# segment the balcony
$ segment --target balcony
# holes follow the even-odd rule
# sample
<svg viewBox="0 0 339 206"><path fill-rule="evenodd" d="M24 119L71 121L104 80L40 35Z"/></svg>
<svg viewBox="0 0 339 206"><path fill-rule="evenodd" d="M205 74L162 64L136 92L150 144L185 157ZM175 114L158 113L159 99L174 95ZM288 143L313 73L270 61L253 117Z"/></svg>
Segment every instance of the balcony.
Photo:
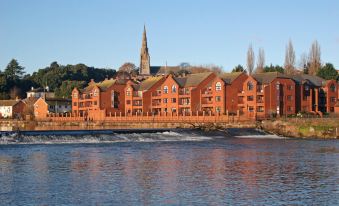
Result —
<svg viewBox="0 0 339 206"><path fill-rule="evenodd" d="M209 90L204 90L206 91L202 91L202 93L201 93L203 97L209 96L213 96L213 92Z"/></svg>
<svg viewBox="0 0 339 206"><path fill-rule="evenodd" d="M161 98L161 91L155 91L157 92L152 92L152 98L159 99L157 98Z"/></svg>
<svg viewBox="0 0 339 206"><path fill-rule="evenodd" d="M188 90L183 89L179 90L179 95L190 95L190 91Z"/></svg>
<svg viewBox="0 0 339 206"><path fill-rule="evenodd" d="M135 98L142 98L142 93L134 92L133 93L132 97Z"/></svg>
<svg viewBox="0 0 339 206"><path fill-rule="evenodd" d="M243 91L239 91L238 96L245 96L245 92Z"/></svg>
<svg viewBox="0 0 339 206"><path fill-rule="evenodd" d="M257 95L263 95L264 94L264 90L262 89L257 89L256 93L257 91Z"/></svg>

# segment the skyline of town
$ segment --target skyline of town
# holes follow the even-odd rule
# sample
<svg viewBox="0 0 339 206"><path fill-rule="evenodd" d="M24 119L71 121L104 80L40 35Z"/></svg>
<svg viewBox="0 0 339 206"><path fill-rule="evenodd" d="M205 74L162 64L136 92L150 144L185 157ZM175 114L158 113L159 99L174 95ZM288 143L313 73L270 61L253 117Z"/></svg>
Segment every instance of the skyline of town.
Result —
<svg viewBox="0 0 339 206"><path fill-rule="evenodd" d="M64 65L69 64L83 63L87 65L117 69L125 62L132 62L138 65L142 30L145 23L147 27L150 53L152 60L152 65L170 65L175 66L183 62L187 62L193 65L204 65L213 64L223 67L224 71L230 71L238 64L245 66L247 46L252 43L256 54L259 48L265 49L266 65L273 64L283 65L286 44L290 38L295 46L298 67L300 55L304 52L308 53L310 46L314 40L318 40L321 47L323 63L330 62L338 69L338 52L336 48L339 43L339 32L335 24L338 15L335 11L339 4L334 1L326 1L321 4L307 4L302 1L294 4L293 8L286 3L279 2L275 4L263 1L257 4L247 2L248 6L252 5L253 9L242 7L240 3L224 3L215 1L211 4L199 2L195 5L184 3L178 7L178 2L160 4L148 2L144 5L136 2L128 7L125 3L115 7L114 2L100 2L99 4L74 2L46 3L38 1L28 4L18 4L14 1L3 1L0 10L0 26L5 29L1 30L0 69L3 70L12 58L16 59L26 68L27 74L47 66L54 61ZM67 13L72 12L73 15L59 16L48 15L51 7L56 10ZM274 16L274 11L280 14L285 9L274 10L277 6L290 9L287 15ZM172 18L164 18L169 11L173 12ZM17 10L20 15L13 17L13 9ZM80 14L93 11L93 15L85 16ZM242 12L229 11L233 9L243 8ZM123 12L126 7L130 9L127 16ZM312 13L317 9L320 10L315 17ZM247 23L252 15L253 23ZM330 30L325 36L323 30ZM199 18L197 10L202 12ZM175 17L180 13L182 18ZM255 9L260 12L255 15ZM116 12L109 13L110 9ZM138 9L141 13L134 12ZM21 28L25 32L19 32Z"/></svg>

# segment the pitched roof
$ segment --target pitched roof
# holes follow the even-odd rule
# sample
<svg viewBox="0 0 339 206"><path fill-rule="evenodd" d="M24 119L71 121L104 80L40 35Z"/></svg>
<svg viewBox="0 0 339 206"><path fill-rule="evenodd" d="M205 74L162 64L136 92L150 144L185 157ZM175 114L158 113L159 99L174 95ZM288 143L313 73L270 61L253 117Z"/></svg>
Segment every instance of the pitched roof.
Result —
<svg viewBox="0 0 339 206"><path fill-rule="evenodd" d="M268 84L274 80L274 79L279 78L283 78L287 79L291 78L286 75L278 72L267 72L265 73L253 74L252 77L257 81L262 84Z"/></svg>
<svg viewBox="0 0 339 206"><path fill-rule="evenodd" d="M237 78L242 74L244 73L242 72L234 72L230 73L224 73L220 75L220 77L225 83L230 84Z"/></svg>
<svg viewBox="0 0 339 206"><path fill-rule="evenodd" d="M30 103L35 104L35 102L40 98L34 97L30 97L26 98L22 100L25 104L29 104Z"/></svg>
<svg viewBox="0 0 339 206"><path fill-rule="evenodd" d="M152 77L148 78L140 83L139 86L138 90L143 90L141 91L148 90L155 84L159 81L165 77L159 76L156 77Z"/></svg>
<svg viewBox="0 0 339 206"><path fill-rule="evenodd" d="M45 101L48 105L71 105L72 100L71 99L57 98L46 98Z"/></svg>
<svg viewBox="0 0 339 206"><path fill-rule="evenodd" d="M178 83L180 87L193 87L197 86L208 77L212 74L214 73L212 72L202 72L204 73L200 73L190 74L185 77L174 77L174 80Z"/></svg>
<svg viewBox="0 0 339 206"><path fill-rule="evenodd" d="M101 91L105 91L117 81L116 79L104 79L106 80L96 83L90 83L88 86L83 89L83 92L87 92L91 91L94 87L94 86L98 86Z"/></svg>
<svg viewBox="0 0 339 206"><path fill-rule="evenodd" d="M180 66L151 66L150 69L150 73L153 75L162 75L169 74L171 72L177 73L178 72L182 69Z"/></svg>
<svg viewBox="0 0 339 206"><path fill-rule="evenodd" d="M308 82L308 83L313 85L314 86L319 87L323 86L324 83L326 83L326 81L320 77L306 74L299 74L295 75L291 75L290 77L295 81L300 84L305 83L303 82Z"/></svg>
<svg viewBox="0 0 339 206"><path fill-rule="evenodd" d="M13 106L20 102L22 100L0 100L0 106Z"/></svg>

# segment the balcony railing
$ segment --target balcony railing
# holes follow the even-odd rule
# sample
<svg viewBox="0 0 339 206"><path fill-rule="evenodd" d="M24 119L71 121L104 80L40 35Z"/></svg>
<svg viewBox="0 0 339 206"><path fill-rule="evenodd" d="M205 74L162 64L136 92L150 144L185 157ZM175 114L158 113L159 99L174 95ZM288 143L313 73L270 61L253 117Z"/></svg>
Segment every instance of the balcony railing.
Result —
<svg viewBox="0 0 339 206"><path fill-rule="evenodd" d="M153 97L157 97L161 96L161 91L156 91L158 92L153 92L152 95Z"/></svg>
<svg viewBox="0 0 339 206"><path fill-rule="evenodd" d="M179 95L190 95L190 91L188 90L179 90Z"/></svg>
<svg viewBox="0 0 339 206"><path fill-rule="evenodd" d="M212 95L214 93L212 91L206 90L201 92L203 93L201 94L206 95Z"/></svg>

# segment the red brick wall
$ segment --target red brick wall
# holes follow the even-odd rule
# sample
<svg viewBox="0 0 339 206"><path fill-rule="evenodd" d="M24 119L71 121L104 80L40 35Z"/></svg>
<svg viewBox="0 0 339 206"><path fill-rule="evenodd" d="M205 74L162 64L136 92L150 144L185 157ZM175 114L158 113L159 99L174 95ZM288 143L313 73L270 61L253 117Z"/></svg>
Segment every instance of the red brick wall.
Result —
<svg viewBox="0 0 339 206"><path fill-rule="evenodd" d="M48 105L45 101L44 99L40 98L39 98L34 105L34 114L36 119L41 119L46 118L46 117L48 113Z"/></svg>
<svg viewBox="0 0 339 206"><path fill-rule="evenodd" d="M238 94L241 90L242 92L244 82L247 80L248 76L246 73L243 73L237 77L231 84L226 84L225 89L225 104L226 110L230 111L228 112L236 113L236 111L238 107ZM233 103L232 101L233 99Z"/></svg>

